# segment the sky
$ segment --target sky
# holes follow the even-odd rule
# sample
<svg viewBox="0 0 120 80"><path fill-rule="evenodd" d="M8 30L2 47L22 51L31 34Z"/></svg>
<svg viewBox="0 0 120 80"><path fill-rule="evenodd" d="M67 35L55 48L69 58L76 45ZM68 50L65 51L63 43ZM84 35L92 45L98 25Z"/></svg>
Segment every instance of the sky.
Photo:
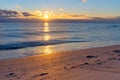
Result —
<svg viewBox="0 0 120 80"><path fill-rule="evenodd" d="M4 17L9 16L9 19L10 17L10 16L16 18L14 17L21 18L31 18L48 19L64 19L62 18L69 19L90 19L95 17L100 18L115 18L120 16L120 0L0 0L0 12L1 10L0 16ZM14 14L16 16L13 16L13 13L10 13L10 15L8 15L8 13L11 9L11 11L15 11L19 14ZM22 13L25 12L26 12L27 16ZM8 11L7 13L5 12Z"/></svg>

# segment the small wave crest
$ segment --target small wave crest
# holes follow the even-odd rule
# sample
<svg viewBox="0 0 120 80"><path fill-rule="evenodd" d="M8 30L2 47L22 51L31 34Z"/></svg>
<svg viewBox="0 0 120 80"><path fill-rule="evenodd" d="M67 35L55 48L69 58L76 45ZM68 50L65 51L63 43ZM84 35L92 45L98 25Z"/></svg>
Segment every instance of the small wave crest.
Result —
<svg viewBox="0 0 120 80"><path fill-rule="evenodd" d="M1 45L0 46L0 51L7 50L13 50L25 48L30 47L42 46L49 45L61 44L65 43L69 43L82 42L90 42L88 41L64 41L60 40L62 41L54 40L55 41L51 40L53 41L38 41L24 42L20 42L12 43Z"/></svg>

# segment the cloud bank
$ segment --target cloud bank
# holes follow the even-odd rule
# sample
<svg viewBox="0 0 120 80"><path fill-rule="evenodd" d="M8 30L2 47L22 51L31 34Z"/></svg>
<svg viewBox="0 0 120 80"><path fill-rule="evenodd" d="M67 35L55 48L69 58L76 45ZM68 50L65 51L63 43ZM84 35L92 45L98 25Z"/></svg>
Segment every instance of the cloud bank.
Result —
<svg viewBox="0 0 120 80"><path fill-rule="evenodd" d="M38 12L34 11L36 12L24 12L9 10L1 10L0 8L0 22L38 22L43 21L44 13L45 12L36 11ZM94 17L84 15L76 14L54 14L53 16L53 11L47 11L48 15L49 15L53 18L49 21L52 21L57 22L55 21L62 22L74 22L72 21L77 22L120 22L120 16L111 18ZM65 10L61 8L60 10Z"/></svg>
<svg viewBox="0 0 120 80"><path fill-rule="evenodd" d="M34 16L28 12L22 12L9 10L1 10L0 8L0 19L1 17L4 18L21 18L30 16Z"/></svg>

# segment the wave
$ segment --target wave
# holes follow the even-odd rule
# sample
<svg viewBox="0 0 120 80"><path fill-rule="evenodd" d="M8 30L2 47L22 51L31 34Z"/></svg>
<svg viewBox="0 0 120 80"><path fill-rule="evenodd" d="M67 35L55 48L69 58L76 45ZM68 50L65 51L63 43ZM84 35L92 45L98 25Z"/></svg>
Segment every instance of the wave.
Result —
<svg viewBox="0 0 120 80"><path fill-rule="evenodd" d="M42 46L49 45L61 44L66 43L70 43L83 42L91 42L89 41L63 41L53 40L55 41L51 40L53 41L38 41L24 42L10 43L8 44L0 45L0 51L7 50L13 50L25 48L30 47Z"/></svg>

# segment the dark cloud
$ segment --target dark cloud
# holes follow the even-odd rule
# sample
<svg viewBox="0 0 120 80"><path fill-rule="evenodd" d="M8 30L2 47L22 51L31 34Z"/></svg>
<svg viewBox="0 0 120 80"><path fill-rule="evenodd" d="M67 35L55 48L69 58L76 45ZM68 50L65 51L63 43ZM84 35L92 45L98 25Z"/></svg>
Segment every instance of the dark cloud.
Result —
<svg viewBox="0 0 120 80"><path fill-rule="evenodd" d="M21 12L10 10L1 10L0 8L0 22L31 22L38 21L36 18L36 20L28 18L30 16L34 16L28 12Z"/></svg>
<svg viewBox="0 0 120 80"><path fill-rule="evenodd" d="M75 14L77 15L69 15L72 17L82 17L86 15L79 15Z"/></svg>
<svg viewBox="0 0 120 80"><path fill-rule="evenodd" d="M93 19L101 19L99 20L104 19L106 18L98 17L90 17Z"/></svg>
<svg viewBox="0 0 120 80"><path fill-rule="evenodd" d="M33 16L33 15L27 12L22 12L23 16L27 16L25 17L29 16Z"/></svg>
<svg viewBox="0 0 120 80"><path fill-rule="evenodd" d="M92 17L92 20L96 22L120 22L120 16L117 17L109 18L95 17Z"/></svg>
<svg viewBox="0 0 120 80"><path fill-rule="evenodd" d="M113 19L120 20L120 16L116 17Z"/></svg>
<svg viewBox="0 0 120 80"><path fill-rule="evenodd" d="M1 10L0 8L0 17L17 17L21 15L16 11L8 10Z"/></svg>
<svg viewBox="0 0 120 80"><path fill-rule="evenodd" d="M0 17L7 17L11 18L9 17L13 18L17 18L23 16L21 17L26 17L31 16L33 15L28 12L21 12L9 10L1 10L0 8Z"/></svg>

